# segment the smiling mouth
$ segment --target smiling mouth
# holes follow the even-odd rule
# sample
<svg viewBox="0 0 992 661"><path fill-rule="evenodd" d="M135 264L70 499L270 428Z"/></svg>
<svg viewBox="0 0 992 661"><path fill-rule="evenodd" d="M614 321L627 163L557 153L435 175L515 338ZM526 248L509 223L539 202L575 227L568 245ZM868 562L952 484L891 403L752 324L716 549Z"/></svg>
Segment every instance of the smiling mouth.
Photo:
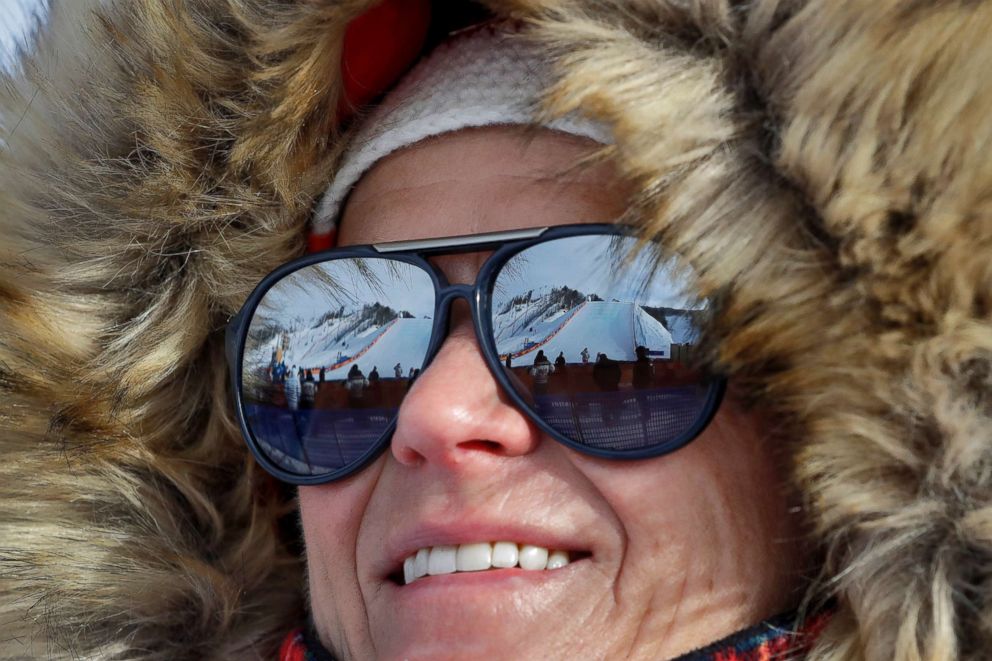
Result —
<svg viewBox="0 0 992 661"><path fill-rule="evenodd" d="M400 585L407 585L425 577L466 572L476 572L516 568L528 571L543 571L560 569L588 554L579 553L505 541L423 547L403 560L402 568L390 576L391 580Z"/></svg>

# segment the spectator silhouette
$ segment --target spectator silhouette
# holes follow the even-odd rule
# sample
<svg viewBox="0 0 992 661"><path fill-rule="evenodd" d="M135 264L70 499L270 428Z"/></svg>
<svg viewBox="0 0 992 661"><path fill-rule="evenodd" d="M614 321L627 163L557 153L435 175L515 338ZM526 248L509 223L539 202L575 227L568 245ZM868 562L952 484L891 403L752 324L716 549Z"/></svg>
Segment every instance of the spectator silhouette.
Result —
<svg viewBox="0 0 992 661"><path fill-rule="evenodd" d="M373 366L372 370L368 376L369 390L369 405L375 407L379 406L381 402L381 394L380 375L378 371L377 366Z"/></svg>
<svg viewBox="0 0 992 661"><path fill-rule="evenodd" d="M314 407L318 388L312 373L308 371L305 379L301 386L300 405L300 409L311 409Z"/></svg>
<svg viewBox="0 0 992 661"><path fill-rule="evenodd" d="M530 374L533 378L533 387L535 396L545 395L547 391L550 374L556 370L547 358L542 350L539 350L533 365L529 370Z"/></svg>
<svg viewBox="0 0 992 661"><path fill-rule="evenodd" d="M599 353L593 368L593 379L599 389L605 391L617 391L621 377L621 371L619 363L611 359L604 353Z"/></svg>
<svg viewBox="0 0 992 661"><path fill-rule="evenodd" d="M284 392L287 407L292 411L298 410L299 406L299 401L301 390L301 384L298 378L291 377L286 379L284 383ZM296 367L294 364L291 369L290 374L296 374Z"/></svg>
<svg viewBox="0 0 992 661"><path fill-rule="evenodd" d="M604 353L599 353L593 368L593 379L599 389L605 392L618 392L619 384L621 377L621 369L619 363L611 359ZM615 397L604 397L601 406L604 425L612 425L616 420L620 403Z"/></svg>
<svg viewBox="0 0 992 661"><path fill-rule="evenodd" d="M348 398L349 406L353 408L361 408L364 403L364 393L369 384L368 380L360 369L357 364L353 364L348 374L346 382L346 387L348 394Z"/></svg>
<svg viewBox="0 0 992 661"><path fill-rule="evenodd" d="M638 346L635 351L636 353L636 360L634 365L632 383L634 388L639 389L649 388L652 384L653 380L653 365L649 358L647 348L643 346Z"/></svg>

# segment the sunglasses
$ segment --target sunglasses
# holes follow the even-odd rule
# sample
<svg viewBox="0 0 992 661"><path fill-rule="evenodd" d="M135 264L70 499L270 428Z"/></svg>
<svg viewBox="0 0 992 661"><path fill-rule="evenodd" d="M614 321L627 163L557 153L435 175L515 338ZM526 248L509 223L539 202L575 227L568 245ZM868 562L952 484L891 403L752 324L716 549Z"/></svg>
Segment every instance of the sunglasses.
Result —
<svg viewBox="0 0 992 661"><path fill-rule="evenodd" d="M347 477L370 463L388 446L404 397L441 347L447 335L452 301L464 297L470 306L476 335L488 369L512 402L544 433L580 453L610 459L639 459L667 454L687 444L709 424L722 398L726 382L701 368L693 356L708 305L685 295L686 283L671 263L660 258L655 244L639 239L630 228L613 224L582 224L334 249L288 262L263 279L227 328L227 350L237 415L245 439L260 464L277 479L297 485L319 484ZM430 257L493 250L480 269L474 285L449 284Z"/></svg>

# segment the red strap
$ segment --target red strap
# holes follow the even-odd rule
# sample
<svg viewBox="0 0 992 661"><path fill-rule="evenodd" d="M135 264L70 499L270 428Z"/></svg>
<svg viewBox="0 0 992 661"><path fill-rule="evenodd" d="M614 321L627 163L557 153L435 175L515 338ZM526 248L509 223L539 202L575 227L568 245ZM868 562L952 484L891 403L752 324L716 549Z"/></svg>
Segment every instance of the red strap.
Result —
<svg viewBox="0 0 992 661"><path fill-rule="evenodd" d="M312 232L308 232L307 240L308 238L307 253L315 253L330 249L336 245L336 230L332 229L328 234L316 234Z"/></svg>
<svg viewBox="0 0 992 661"><path fill-rule="evenodd" d="M302 628L297 628L289 633L284 639L279 651L278 661L306 661L306 648L302 636Z"/></svg>
<svg viewBox="0 0 992 661"><path fill-rule="evenodd" d="M346 29L342 48L341 63L342 94L335 114L339 123L348 119L359 109L386 91L412 65L423 49L430 23L431 0L384 0L352 20ZM336 245L336 234L333 230L327 234L308 233L308 252L313 253L328 249Z"/></svg>
<svg viewBox="0 0 992 661"><path fill-rule="evenodd" d="M338 121L347 119L359 108L381 94L409 68L422 50L430 24L431 8L430 0L384 0L353 20L347 27L344 39L341 64L343 91L337 110Z"/></svg>

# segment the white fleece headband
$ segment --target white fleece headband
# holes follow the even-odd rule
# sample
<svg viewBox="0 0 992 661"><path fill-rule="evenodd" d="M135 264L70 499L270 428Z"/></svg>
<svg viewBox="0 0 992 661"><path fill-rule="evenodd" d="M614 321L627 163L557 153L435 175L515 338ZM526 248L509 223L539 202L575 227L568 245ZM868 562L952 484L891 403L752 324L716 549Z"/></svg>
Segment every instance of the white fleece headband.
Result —
<svg viewBox="0 0 992 661"><path fill-rule="evenodd" d="M335 177L323 195L312 222L312 234L323 238L333 234L343 201L360 177L378 161L393 152L429 137L465 128L495 125L538 125L608 144L613 141L604 126L574 114L549 122L539 121L536 110L540 94L551 84L550 71L538 51L507 26L484 26L458 35L441 44L407 74L361 124L342 160Z"/></svg>

